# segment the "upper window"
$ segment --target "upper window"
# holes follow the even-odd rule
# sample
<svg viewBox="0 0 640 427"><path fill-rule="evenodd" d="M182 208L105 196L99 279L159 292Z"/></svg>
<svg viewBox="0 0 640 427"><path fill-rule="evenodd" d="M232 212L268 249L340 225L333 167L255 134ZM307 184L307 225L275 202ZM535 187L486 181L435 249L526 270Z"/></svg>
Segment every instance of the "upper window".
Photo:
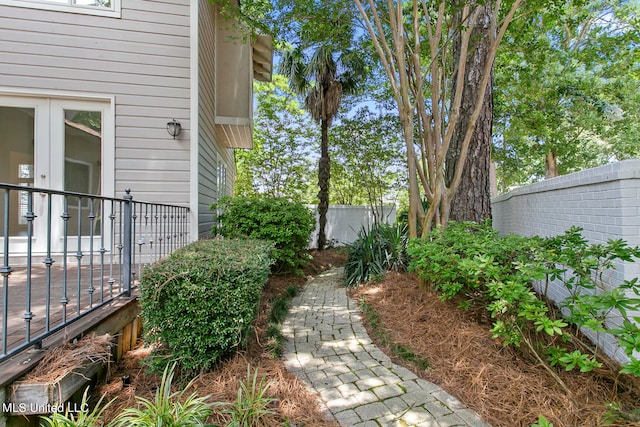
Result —
<svg viewBox="0 0 640 427"><path fill-rule="evenodd" d="M66 12L86 14L115 17L120 17L120 4L121 0L0 0L0 4L17 6L40 9L51 10Z"/></svg>

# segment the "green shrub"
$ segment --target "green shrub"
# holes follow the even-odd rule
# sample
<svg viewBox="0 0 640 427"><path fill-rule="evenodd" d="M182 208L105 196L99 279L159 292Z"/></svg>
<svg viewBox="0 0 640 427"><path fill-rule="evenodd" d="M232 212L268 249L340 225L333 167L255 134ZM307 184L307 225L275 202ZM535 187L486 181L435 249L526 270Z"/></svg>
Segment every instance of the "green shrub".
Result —
<svg viewBox="0 0 640 427"><path fill-rule="evenodd" d="M407 269L408 257L406 251L408 236L406 225L393 226L386 224L379 224L368 230L363 227L358 234L357 241L347 245L348 253L348 259L345 265L345 286L353 286L373 280L379 280L390 270L399 271Z"/></svg>
<svg viewBox="0 0 640 427"><path fill-rule="evenodd" d="M640 364L634 356L640 349L640 329L632 313L640 310L640 299L630 295L640 296L640 288L637 279L626 281L618 287L611 289L603 283L603 273L614 267L616 261L630 261L640 257L640 249L629 247L621 240L611 240L605 245L591 245L581 236L579 228L571 228L564 235L550 238L510 236L502 237L488 224L462 223L449 222L445 230L434 230L427 238L412 240L407 251L412 258L410 267L442 293L443 300L461 295L465 297L461 305L465 308L486 309L493 320L493 337L504 339L505 344L519 347L554 374L549 366L558 366L568 370L589 371L601 365L593 355L570 350L563 344L572 340L570 325L612 334L630 360L620 372L640 376ZM570 295L559 305L569 314L562 319L555 310L551 311L545 300L551 286L562 286ZM620 327L610 328L607 323L611 315L618 316ZM542 298L533 290L534 281L542 283Z"/></svg>
<svg viewBox="0 0 640 427"><path fill-rule="evenodd" d="M298 287L295 285L288 286L283 294L274 298L271 302L272 306L267 329L267 339L266 348L268 353L274 358L280 357L283 349L282 342L283 337L281 333L281 329L288 313L291 301L298 293Z"/></svg>
<svg viewBox="0 0 640 427"><path fill-rule="evenodd" d="M411 258L410 269L418 271L424 279L442 293L444 299L453 297L460 294L466 296L465 308L485 308L489 303L486 285L496 279L509 276L513 280L520 272L515 263L533 260L535 250L539 239L510 235L502 238L498 232L492 229L490 223L482 224L467 222L451 222L447 225L446 229L434 229L426 239L415 239L410 242L408 252ZM526 283L531 279L540 279L544 276L524 277Z"/></svg>
<svg viewBox="0 0 640 427"><path fill-rule="evenodd" d="M271 263L269 255L273 245L264 241L215 239L199 241L173 253L168 257L145 270L140 285L140 300L146 340L158 346L155 368L162 368L170 361L178 361L183 369L194 370L210 368L219 358L244 344L256 314L262 289L267 280Z"/></svg>
<svg viewBox="0 0 640 427"><path fill-rule="evenodd" d="M308 263L309 256L306 250L309 243L311 234L315 226L315 220L311 211L303 205L283 198L265 197L260 198L242 197L224 197L216 204L211 204L211 209L218 211L217 218L220 224L212 229L213 233L232 238L245 237L270 241L274 243L275 249L273 256L275 262L273 271L296 271Z"/></svg>

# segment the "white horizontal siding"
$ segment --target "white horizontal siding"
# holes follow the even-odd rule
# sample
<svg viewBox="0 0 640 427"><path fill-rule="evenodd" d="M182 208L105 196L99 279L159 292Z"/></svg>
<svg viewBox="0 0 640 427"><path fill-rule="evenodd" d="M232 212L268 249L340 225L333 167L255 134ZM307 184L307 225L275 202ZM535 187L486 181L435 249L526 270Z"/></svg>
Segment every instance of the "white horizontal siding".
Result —
<svg viewBox="0 0 640 427"><path fill-rule="evenodd" d="M3 19L6 23L3 28L25 30L25 18L28 18L29 27L33 26L33 33L49 32L53 34L70 35L77 35L82 33L84 29L94 29L97 34L110 36L109 40L127 40L126 33L139 35L143 41L148 41L155 44L174 44L166 42L172 37L185 39L183 28L188 28L189 22L188 2L176 2L176 8L173 15L154 12L154 2L144 2L146 10L131 10L124 6L129 4L131 0L123 0L122 18L117 18L87 15L82 15L57 11L48 11L35 9L9 6L3 6ZM68 31L68 25L73 25L79 29L76 33ZM184 3L185 7L181 7L178 3ZM188 47L188 36L185 43ZM137 0L132 0L134 4Z"/></svg>
<svg viewBox="0 0 640 427"><path fill-rule="evenodd" d="M127 76L127 85L148 85L151 78L156 92L168 87L178 89L189 89L189 81L178 77L168 77L163 75L145 74L129 74L119 71L118 67L113 67L106 65L102 71L95 64L93 69L87 60L88 69L78 68L83 62L77 60L74 68L71 60L57 59L46 65L40 61L48 59L47 55L42 55L37 61L33 56L29 61L18 61L4 65L2 72L8 77L13 76L17 77L28 68L30 77L52 79L57 81L86 82L92 81L96 84L112 83L121 84L123 75Z"/></svg>
<svg viewBox="0 0 640 427"><path fill-rule="evenodd" d="M178 74L179 69L189 67L188 60L175 56L168 56L166 51L162 51L162 57L158 54L136 53L123 52L119 50L108 51L104 50L97 50L89 42L84 46L75 46L70 56L65 57L69 60L97 61L103 66L114 67L141 68L128 71L137 74L152 74L158 72L153 66L161 66L163 73ZM42 55L42 44L35 45L17 37L15 31L0 30L0 35L4 40L4 47L8 52L21 52L16 61L29 59L29 55ZM69 48L49 43L46 48L47 56L57 59L64 55L69 55ZM167 67L167 57L170 57L171 66L175 67L175 71L171 73L171 68ZM19 55L11 53L9 55ZM7 37L3 36L7 33ZM87 65L91 65L90 61Z"/></svg>
<svg viewBox="0 0 640 427"><path fill-rule="evenodd" d="M200 3L199 14L199 42L198 63L199 83L198 116L199 124L198 135L199 139L198 152L198 234L202 236L210 233L214 218L209 208L210 204L216 201L220 197L216 175L218 171L218 149L215 137L215 98L216 94L214 81L215 77L215 55L216 19L215 6L207 3Z"/></svg>
<svg viewBox="0 0 640 427"><path fill-rule="evenodd" d="M113 75L121 73L144 78L151 76L161 76L166 80L157 80L156 85L163 85L174 87L184 87L185 83L182 77L184 69L179 67L169 67L165 65L149 65L110 60L103 58L97 58L95 54L87 57L61 57L52 50L48 50L46 54L38 53L32 44L29 50L34 51L30 56L23 53L4 53L4 60L16 67L22 66L41 67L48 71L52 68L63 70L73 70L73 77L84 77L75 70L81 70L85 72L89 72L93 77L102 81L110 81ZM24 47L19 45L15 46L10 45L7 47L15 52ZM46 59L46 68L41 64ZM68 78L68 74L64 74L61 78Z"/></svg>
<svg viewBox="0 0 640 427"><path fill-rule="evenodd" d="M155 62L162 62L166 63L168 59L179 61L184 59L183 50L186 46L182 43L174 45L164 45L154 41L143 43L126 39L122 40L112 39L106 40L87 37L71 37L67 35L42 32L35 32L23 33L23 29L19 26L13 25L17 28L0 27L0 39L4 42L22 42L26 44L34 44L48 48L53 47L59 47L75 58L75 49L89 49L94 50L101 54L123 54L121 61L132 57L128 55L136 55L144 61L153 56ZM105 20L114 18L101 18ZM67 49L72 47L74 51Z"/></svg>
<svg viewBox="0 0 640 427"><path fill-rule="evenodd" d="M88 93L115 97L115 189L117 196L130 187L135 199L189 205L190 39L190 0L153 1L137 0L123 0L121 18L115 18L6 6L0 6L0 87L16 92L25 91L47 94L66 93ZM184 132L174 141L165 130L166 122L174 118L181 122Z"/></svg>
<svg viewBox="0 0 640 427"><path fill-rule="evenodd" d="M149 160L143 157L137 158L123 158L116 153L117 158L116 161L116 168L117 168L129 171L155 171L159 172L164 171L189 171L189 166L182 160L162 159L164 160Z"/></svg>
<svg viewBox="0 0 640 427"><path fill-rule="evenodd" d="M132 159L143 159L152 162L157 160L160 161L164 161L167 156L165 151L159 150L147 150L149 149L142 150L138 148L118 148L118 154L120 157ZM172 156L171 162L182 162L189 159L189 153L184 150L171 150L170 153Z"/></svg>
<svg viewBox="0 0 640 427"><path fill-rule="evenodd" d="M138 180L148 182L181 182L189 179L189 171L147 170L138 170L134 171L125 171L121 172L119 178L124 182L133 182Z"/></svg>

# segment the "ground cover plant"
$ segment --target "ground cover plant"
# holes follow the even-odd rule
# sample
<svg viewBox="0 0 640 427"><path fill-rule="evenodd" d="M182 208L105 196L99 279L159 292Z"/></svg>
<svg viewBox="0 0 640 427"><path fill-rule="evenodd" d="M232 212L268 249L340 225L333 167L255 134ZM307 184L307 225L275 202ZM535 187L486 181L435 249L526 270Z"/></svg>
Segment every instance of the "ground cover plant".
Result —
<svg viewBox="0 0 640 427"><path fill-rule="evenodd" d="M259 197L239 197L223 197L216 203L211 205L211 209L216 212L217 225L212 228L213 235L219 234L228 238L245 238L265 240L273 243L275 249L272 254L274 261L273 272L301 272L301 268L307 264L309 260L307 250L315 223L312 212L305 206L299 203L283 198L263 196Z"/></svg>
<svg viewBox="0 0 640 427"><path fill-rule="evenodd" d="M136 396L137 406L124 409L109 425L115 427L146 427L169 426L204 426L207 419L213 411L212 404L207 402L208 396L198 396L197 392L193 392L185 398L186 393L191 389L195 380L191 380L188 384L176 392L171 390L175 372L176 363L165 367L160 383L157 389L153 400L144 397Z"/></svg>
<svg viewBox="0 0 640 427"><path fill-rule="evenodd" d="M602 367L602 362L597 358L603 353L598 345L591 345L575 332L584 327L598 333L610 333L630 360L622 366L620 373L640 377L640 361L635 357L640 350L640 328L633 313L640 313L640 288L637 279L627 281L614 288L607 286L605 276L617 261L631 261L640 258L640 248L629 247L625 242L612 240L604 245L591 245L581 236L579 228L572 228L563 235L546 239L515 236L502 237L488 224L452 223L444 230L433 231L428 238L412 241L409 248L412 269L443 295L444 299L462 296L461 305L466 309L486 310L491 319L493 337L501 339L504 345L514 345L534 361L547 368L547 372L564 388L564 382L556 375L554 367L585 372ZM566 316L547 300L552 287L559 287L569 295L560 305ZM541 281L541 296L534 289L534 281ZM628 381L623 375L620 381Z"/></svg>

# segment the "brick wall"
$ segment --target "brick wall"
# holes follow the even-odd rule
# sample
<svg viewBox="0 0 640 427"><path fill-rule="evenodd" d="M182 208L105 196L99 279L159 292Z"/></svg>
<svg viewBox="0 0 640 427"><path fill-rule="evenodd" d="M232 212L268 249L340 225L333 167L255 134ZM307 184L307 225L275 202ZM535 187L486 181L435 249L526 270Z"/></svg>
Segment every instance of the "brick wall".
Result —
<svg viewBox="0 0 640 427"><path fill-rule="evenodd" d="M513 190L492 200L493 226L503 234L512 233L527 236L551 236L562 234L573 225L584 228L583 236L593 243L605 243L610 239L623 239L633 246L640 246L640 159L632 159L595 168L547 180ZM608 286L615 286L625 280L629 280L640 276L640 263L620 263L615 270L606 280ZM607 353L621 360L625 360L625 356L618 351L610 338L591 336L599 341ZM555 287L549 295L556 300L561 300L565 295L560 289ZM618 322L613 317L610 322L613 326Z"/></svg>

